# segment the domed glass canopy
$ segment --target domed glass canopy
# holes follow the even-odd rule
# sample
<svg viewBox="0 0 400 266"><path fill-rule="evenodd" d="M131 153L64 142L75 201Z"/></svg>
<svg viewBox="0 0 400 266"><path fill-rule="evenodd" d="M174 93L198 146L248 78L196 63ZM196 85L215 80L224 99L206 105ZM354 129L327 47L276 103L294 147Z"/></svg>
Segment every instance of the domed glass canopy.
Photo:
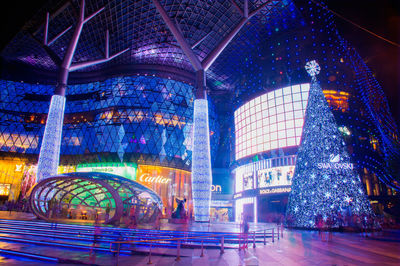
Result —
<svg viewBox="0 0 400 266"><path fill-rule="evenodd" d="M95 220L97 217L106 223L118 223L123 215L127 215L134 205L136 220L139 223L146 223L153 222L162 208L162 202L160 197L152 190L132 180L119 176L105 173L91 172L85 173L68 173L48 178L38 183L33 189L30 196L30 205L33 212L36 216L42 219L47 220L60 219ZM106 216L106 214L109 208L109 212Z"/></svg>

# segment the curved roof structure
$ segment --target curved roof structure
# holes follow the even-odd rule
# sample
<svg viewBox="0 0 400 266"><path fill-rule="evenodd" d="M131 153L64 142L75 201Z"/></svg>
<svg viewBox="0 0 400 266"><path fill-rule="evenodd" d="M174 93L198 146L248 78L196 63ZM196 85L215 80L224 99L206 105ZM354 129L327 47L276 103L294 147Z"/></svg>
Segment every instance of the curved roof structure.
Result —
<svg viewBox="0 0 400 266"><path fill-rule="evenodd" d="M138 222L148 222L155 218L158 211L162 209L162 202L159 196L152 190L132 180L119 176L106 173L90 172L69 173L47 178L38 183L33 189L30 196L30 205L35 215L44 220L49 220L53 218L50 213L56 207L58 214L63 207L69 210L90 209L97 210L98 213L102 213L108 206L112 209L111 216L104 222L109 223L118 222L123 214L123 211L134 205L138 214ZM49 202L55 202L53 206ZM68 218L66 217L57 217L60 218Z"/></svg>
<svg viewBox="0 0 400 266"><path fill-rule="evenodd" d="M218 46L239 26L239 31L207 71L207 79L211 90L218 91L232 90L237 79L237 72L231 66L241 67L250 53L258 53L257 49L248 49L249 46L261 46L275 33L304 24L299 12L291 0L270 1L266 0L250 0L245 8L246 1L223 0L219 1L199 0L162 0L158 1L201 63L211 64L211 56L220 50ZM128 48L129 51L106 63L85 68L71 77L90 76L98 73L150 71L157 70L169 72L188 77L189 83L194 70L193 66L155 6L156 1L104 0L85 0L85 15L93 14L97 9L102 11L91 19L83 28L73 60L73 64L103 58L106 53L106 35L109 30L109 53L113 54ZM82 1L50 0L25 26L3 50L0 55L8 63L26 66L45 76L55 77L59 62L65 54L75 26ZM47 37L45 36L46 22L46 12L50 12ZM45 37L47 41L47 46L42 43ZM245 19L247 10L249 19Z"/></svg>

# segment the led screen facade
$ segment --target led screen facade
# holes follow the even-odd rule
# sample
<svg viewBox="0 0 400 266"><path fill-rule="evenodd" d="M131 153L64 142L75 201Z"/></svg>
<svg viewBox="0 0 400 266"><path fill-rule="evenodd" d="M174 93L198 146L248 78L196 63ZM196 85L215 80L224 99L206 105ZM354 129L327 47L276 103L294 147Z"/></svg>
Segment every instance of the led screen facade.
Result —
<svg viewBox="0 0 400 266"><path fill-rule="evenodd" d="M307 103L310 84L304 84L294 85L282 88L269 92L257 97L246 103L236 110L234 114L235 124L235 156L236 160L255 154L279 148L299 145L302 132L303 121Z"/></svg>

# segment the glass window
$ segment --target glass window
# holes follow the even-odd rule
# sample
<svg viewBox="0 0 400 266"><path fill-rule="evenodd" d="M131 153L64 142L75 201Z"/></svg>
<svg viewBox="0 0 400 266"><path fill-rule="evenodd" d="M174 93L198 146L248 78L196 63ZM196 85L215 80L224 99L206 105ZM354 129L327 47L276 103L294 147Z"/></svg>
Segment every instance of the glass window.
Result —
<svg viewBox="0 0 400 266"><path fill-rule="evenodd" d="M283 104L283 98L281 97L277 97L276 100L276 105L280 105Z"/></svg>
<svg viewBox="0 0 400 266"><path fill-rule="evenodd" d="M261 110L261 105L259 104L257 104L255 108L256 110L256 112L260 112Z"/></svg>
<svg viewBox="0 0 400 266"><path fill-rule="evenodd" d="M257 121L261 121L262 119L262 113L260 112L259 111L256 115L256 117Z"/></svg>
<svg viewBox="0 0 400 266"><path fill-rule="evenodd" d="M300 92L300 85L296 85L292 86L292 93L296 93Z"/></svg>
<svg viewBox="0 0 400 266"><path fill-rule="evenodd" d="M284 111L283 105L280 105L276 107L277 113L280 114L278 113L283 113Z"/></svg>
<svg viewBox="0 0 400 266"><path fill-rule="evenodd" d="M290 93L289 95L285 95L284 98L284 102L287 103L292 101L292 96Z"/></svg>
<svg viewBox="0 0 400 266"><path fill-rule="evenodd" d="M273 100L269 100L268 103L269 108L276 106L275 105L275 99L271 99Z"/></svg>
<svg viewBox="0 0 400 266"><path fill-rule="evenodd" d="M306 84L301 84L301 89L304 91L309 91L310 85L309 83L304 83Z"/></svg>
<svg viewBox="0 0 400 266"><path fill-rule="evenodd" d="M295 122L295 127L302 127L303 123L303 119L296 119Z"/></svg>
<svg viewBox="0 0 400 266"><path fill-rule="evenodd" d="M272 141L277 139L278 137L277 136L277 132L275 132L277 131L273 132L270 134L271 140Z"/></svg>
<svg viewBox="0 0 400 266"><path fill-rule="evenodd" d="M298 111L294 111L294 117L297 118L303 118L303 114L301 110L296 110Z"/></svg>
<svg viewBox="0 0 400 266"><path fill-rule="evenodd" d="M276 123L276 116L270 116L269 120L270 124Z"/></svg>
<svg viewBox="0 0 400 266"><path fill-rule="evenodd" d="M288 146L292 146L296 145L295 140L295 138L288 138L287 140L287 144Z"/></svg>
<svg viewBox="0 0 400 266"><path fill-rule="evenodd" d="M294 121L292 120L286 120L286 128L289 129L294 127Z"/></svg>
<svg viewBox="0 0 400 266"><path fill-rule="evenodd" d="M285 115L285 119L288 120L293 119L293 112L286 112Z"/></svg>
<svg viewBox="0 0 400 266"><path fill-rule="evenodd" d="M293 109L293 103L286 103L285 106L285 110L286 112L294 110Z"/></svg>
<svg viewBox="0 0 400 266"><path fill-rule="evenodd" d="M275 90L275 97L279 97L282 96L282 89L279 89Z"/></svg>
<svg viewBox="0 0 400 266"><path fill-rule="evenodd" d="M286 95L291 94L291 87L290 86L288 87L283 88L283 94Z"/></svg>
<svg viewBox="0 0 400 266"><path fill-rule="evenodd" d="M295 110L302 110L302 107L301 102L295 102L293 103L294 109Z"/></svg>
<svg viewBox="0 0 400 266"><path fill-rule="evenodd" d="M293 97L293 102L300 101L301 101L301 94L300 93L297 93L292 95Z"/></svg>
<svg viewBox="0 0 400 266"><path fill-rule="evenodd" d="M286 142L287 144L286 139L280 139L279 142L279 147L283 147L288 146L286 144Z"/></svg>
<svg viewBox="0 0 400 266"><path fill-rule="evenodd" d="M293 129L288 129L287 132L287 137L294 137L295 135L295 130Z"/></svg>
<svg viewBox="0 0 400 266"><path fill-rule="evenodd" d="M264 149L265 150L270 150L270 143L268 142L269 143L264 143L264 147L263 145Z"/></svg>
<svg viewBox="0 0 400 266"><path fill-rule="evenodd" d="M286 138L286 131L284 130L280 130L282 131L278 131L278 139L281 139Z"/></svg>
<svg viewBox="0 0 400 266"><path fill-rule="evenodd" d="M285 120L285 118L284 113L281 113L277 115L277 122L281 122Z"/></svg>
<svg viewBox="0 0 400 266"><path fill-rule="evenodd" d="M277 125L278 132L280 130L284 130L285 128L285 122L279 122Z"/></svg>
<svg viewBox="0 0 400 266"><path fill-rule="evenodd" d="M278 148L278 143L275 139L275 141L271 141L270 145L272 146L269 148L274 149Z"/></svg>
<svg viewBox="0 0 400 266"><path fill-rule="evenodd" d="M275 123L273 124L271 124L270 127L270 132L278 131L277 130L277 124Z"/></svg>
<svg viewBox="0 0 400 266"><path fill-rule="evenodd" d="M269 94L268 92L268 98L269 100L274 99L275 95L274 97L274 92L270 92Z"/></svg>

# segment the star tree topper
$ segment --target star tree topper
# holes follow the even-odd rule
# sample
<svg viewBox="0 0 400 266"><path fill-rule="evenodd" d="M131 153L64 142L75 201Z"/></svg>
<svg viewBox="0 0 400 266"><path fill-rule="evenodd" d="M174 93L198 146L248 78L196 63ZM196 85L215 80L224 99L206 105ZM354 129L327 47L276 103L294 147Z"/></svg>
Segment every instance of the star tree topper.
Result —
<svg viewBox="0 0 400 266"><path fill-rule="evenodd" d="M316 75L318 75L319 74L321 69L318 63L314 60L313 60L306 63L305 68L307 72L312 78L314 80L316 79Z"/></svg>

